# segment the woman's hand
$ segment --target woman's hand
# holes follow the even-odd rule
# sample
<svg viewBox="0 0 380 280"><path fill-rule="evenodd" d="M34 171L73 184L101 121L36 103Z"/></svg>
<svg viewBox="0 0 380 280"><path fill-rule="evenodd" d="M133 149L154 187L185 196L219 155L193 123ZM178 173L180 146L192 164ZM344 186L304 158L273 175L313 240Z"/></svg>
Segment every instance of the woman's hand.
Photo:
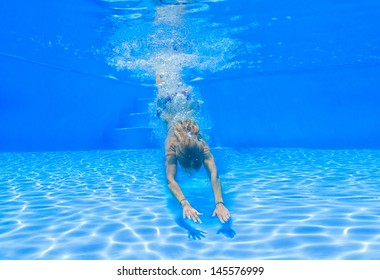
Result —
<svg viewBox="0 0 380 280"><path fill-rule="evenodd" d="M217 216L222 223L225 223L230 217L230 213L228 209L224 206L225 205L220 203L218 204L217 204L215 209L212 215L213 217L216 216Z"/></svg>
<svg viewBox="0 0 380 280"><path fill-rule="evenodd" d="M202 223L202 222L199 217L203 213L200 213L189 204L190 203L186 201L182 204L183 208L183 217L184 219L187 218L191 220L193 220L193 222L197 222Z"/></svg>

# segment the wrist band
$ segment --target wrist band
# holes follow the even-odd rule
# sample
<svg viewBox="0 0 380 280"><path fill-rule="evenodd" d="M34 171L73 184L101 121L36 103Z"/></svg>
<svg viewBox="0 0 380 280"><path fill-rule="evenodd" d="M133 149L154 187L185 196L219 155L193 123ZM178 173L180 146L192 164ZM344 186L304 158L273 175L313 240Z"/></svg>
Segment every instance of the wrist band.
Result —
<svg viewBox="0 0 380 280"><path fill-rule="evenodd" d="M188 200L185 198L179 201L181 202L179 202L182 206L182 201Z"/></svg>
<svg viewBox="0 0 380 280"><path fill-rule="evenodd" d="M224 205L224 202L218 202L214 205L218 206L216 205L220 204Z"/></svg>

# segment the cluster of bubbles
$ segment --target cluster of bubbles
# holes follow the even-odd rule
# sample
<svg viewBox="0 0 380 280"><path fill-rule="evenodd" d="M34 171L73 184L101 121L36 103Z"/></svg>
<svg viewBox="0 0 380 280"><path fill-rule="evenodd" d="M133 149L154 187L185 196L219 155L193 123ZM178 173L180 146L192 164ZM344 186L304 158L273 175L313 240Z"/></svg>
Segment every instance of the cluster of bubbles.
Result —
<svg viewBox="0 0 380 280"><path fill-rule="evenodd" d="M159 5L155 7L155 13L150 21L144 20L121 26L114 32L110 39L111 52L107 63L119 70L126 70L135 78L141 80L150 80L155 77L156 71L179 73L186 69L190 69L197 75L206 72L217 72L234 67L233 59L239 46L239 41L229 38L226 30L209 21L204 17L194 17L194 10L190 5Z"/></svg>
<svg viewBox="0 0 380 280"><path fill-rule="evenodd" d="M174 120L188 118L200 121L199 112L202 102L195 88L187 84L188 81L200 79L203 74L218 72L234 67L237 62L233 62L240 44L238 41L229 37L227 29L209 20L206 12L210 6L204 1L174 1L164 0L149 8L155 12L152 14L146 13L145 18L135 17L134 22L128 21L123 24L119 23L110 38L109 46L108 63L122 73L127 73L128 77L136 80L142 84L153 81L157 88L157 96L155 102L149 109L167 123ZM132 10L143 9L141 5Z"/></svg>

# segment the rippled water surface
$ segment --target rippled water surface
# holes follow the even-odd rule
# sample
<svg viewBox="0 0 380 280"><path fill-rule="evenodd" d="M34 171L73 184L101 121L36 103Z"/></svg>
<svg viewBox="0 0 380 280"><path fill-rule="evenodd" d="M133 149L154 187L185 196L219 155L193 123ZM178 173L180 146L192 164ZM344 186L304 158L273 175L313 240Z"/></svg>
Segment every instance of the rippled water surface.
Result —
<svg viewBox="0 0 380 280"><path fill-rule="evenodd" d="M180 209L166 189L163 170L163 155L161 150L30 153L0 153L0 259L380 259L380 151L370 150L342 150L336 151L289 149L249 149L245 150L217 149L214 151L223 184L225 200L232 214L233 221L223 226L212 216L213 200L210 185L204 171L192 177L179 173L178 179L186 195L195 208L203 213L201 225L183 221L178 214Z"/></svg>

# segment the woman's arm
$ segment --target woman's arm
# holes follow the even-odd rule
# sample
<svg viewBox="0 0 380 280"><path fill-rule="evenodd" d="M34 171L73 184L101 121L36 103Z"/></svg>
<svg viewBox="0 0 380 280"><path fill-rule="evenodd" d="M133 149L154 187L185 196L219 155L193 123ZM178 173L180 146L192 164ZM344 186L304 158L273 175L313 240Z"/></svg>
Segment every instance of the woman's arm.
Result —
<svg viewBox="0 0 380 280"><path fill-rule="evenodd" d="M222 223L226 222L230 217L230 213L226 207L225 207L222 195L222 191L220 181L217 170L216 164L211 152L208 152L204 160L204 165L208 173L209 177L211 181L212 189L214 193L215 203L215 209L212 215L213 216L217 216Z"/></svg>
<svg viewBox="0 0 380 280"><path fill-rule="evenodd" d="M203 213L200 213L190 205L189 201L186 199L179 185L175 179L176 172L177 168L176 157L173 155L166 155L165 166L166 164L166 174L168 186L170 190L174 196L176 198L183 208L183 218L187 218L192 220L195 222L203 223L202 222L199 217Z"/></svg>
<svg viewBox="0 0 380 280"><path fill-rule="evenodd" d="M166 169L166 175L168 186L170 190L174 196L178 201L178 202L182 204L183 199L185 199L185 197L183 193L175 179L175 177L177 169L176 159L174 155L166 155L166 159L165 163Z"/></svg>

